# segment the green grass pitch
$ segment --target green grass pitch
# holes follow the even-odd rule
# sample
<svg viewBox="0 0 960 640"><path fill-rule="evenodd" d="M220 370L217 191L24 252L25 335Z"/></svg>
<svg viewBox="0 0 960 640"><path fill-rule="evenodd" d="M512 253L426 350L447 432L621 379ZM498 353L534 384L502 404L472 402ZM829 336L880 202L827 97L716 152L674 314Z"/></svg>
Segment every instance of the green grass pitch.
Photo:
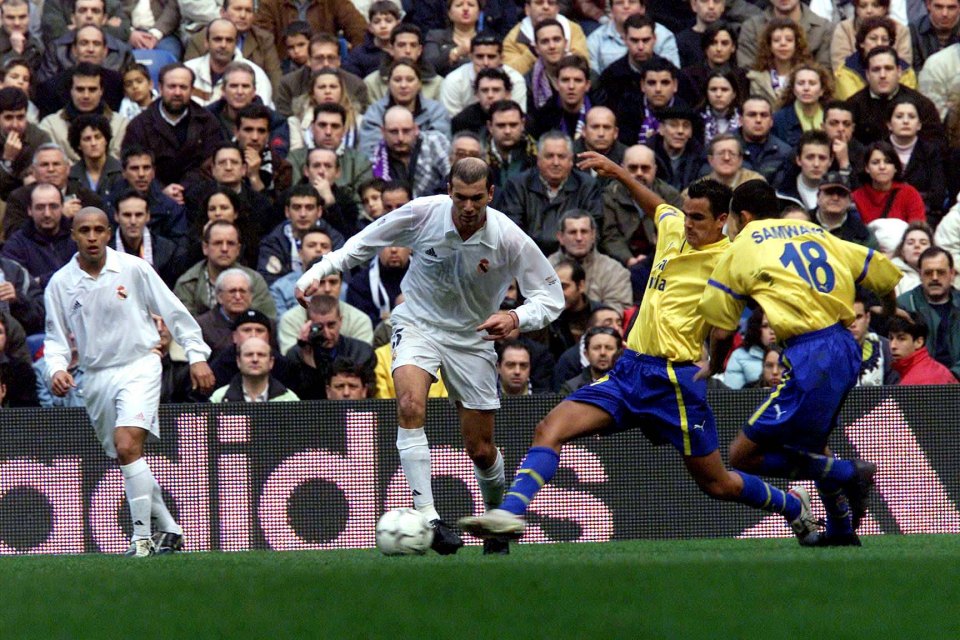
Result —
<svg viewBox="0 0 960 640"><path fill-rule="evenodd" d="M917 639L960 638L960 536L917 536L868 536L860 549L800 549L793 540L686 540L514 546L509 557L483 557L478 547L468 547L455 556L385 557L374 551L199 553L137 560L101 555L0 558L0 638L482 638L715 638L812 639L877 638Z"/></svg>

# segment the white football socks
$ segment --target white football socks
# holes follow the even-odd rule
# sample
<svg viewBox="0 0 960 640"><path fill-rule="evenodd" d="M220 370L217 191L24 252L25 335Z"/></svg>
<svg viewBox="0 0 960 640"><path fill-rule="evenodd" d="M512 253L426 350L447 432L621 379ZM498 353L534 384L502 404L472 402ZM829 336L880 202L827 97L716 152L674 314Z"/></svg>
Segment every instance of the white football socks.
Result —
<svg viewBox="0 0 960 640"><path fill-rule="evenodd" d="M163 498L162 489L155 479L151 495L151 503L152 507L151 512L156 524L157 531L182 535L183 532L180 526L174 519L167 508Z"/></svg>
<svg viewBox="0 0 960 640"><path fill-rule="evenodd" d="M151 537L151 512L152 500L151 495L156 481L144 458L140 458L129 464L120 466L124 479L124 487L131 514L133 525L133 540Z"/></svg>
<svg viewBox="0 0 960 640"><path fill-rule="evenodd" d="M481 492L486 510L488 511L499 507L503 498L505 487L504 461L501 452L497 448L497 456L495 462L487 470L482 470L475 465L474 470Z"/></svg>
<svg viewBox="0 0 960 640"><path fill-rule="evenodd" d="M431 463L429 445L423 428L409 429L398 427L397 446L403 471L411 490L415 508L425 516L429 522L440 518L434 507L431 479Z"/></svg>

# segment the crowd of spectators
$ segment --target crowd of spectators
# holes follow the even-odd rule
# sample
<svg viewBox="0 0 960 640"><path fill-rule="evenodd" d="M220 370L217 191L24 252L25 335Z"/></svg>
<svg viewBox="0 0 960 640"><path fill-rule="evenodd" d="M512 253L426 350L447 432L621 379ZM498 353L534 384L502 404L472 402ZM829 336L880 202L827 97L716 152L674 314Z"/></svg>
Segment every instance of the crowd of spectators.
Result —
<svg viewBox="0 0 960 640"><path fill-rule="evenodd" d="M298 274L373 221L416 197L444 193L451 164L462 157L481 157L494 169L495 206L533 238L557 270L566 303L560 318L538 333L512 336L497 347L503 396L572 391L605 375L625 345L626 330L647 286L657 235L650 213L638 209L623 184L576 169L576 154L590 150L608 157L675 206L681 206L689 184L708 177L732 186L764 179L777 189L785 214L891 255L904 273L897 302L914 320L887 322L871 313L878 301L860 296L852 331L863 347L862 385L952 383L960 376L960 294L956 268L960 246L960 0L452 0L134 0L4 0L0 9L0 241L0 397L6 406L82 404L82 393L55 399L46 387L42 355L43 291L51 275L73 256L70 220L82 206L101 206L115 226L112 248L147 260L200 322L219 389L208 399L191 392L184 355L159 320L165 402L392 398L390 322L412 254L405 247L388 247L356 272L331 275L305 310L292 293ZM779 350L761 309L750 309L741 335L720 383L732 388L776 386L780 379ZM507 310L523 301L513 288L501 305ZM430 396L446 396L441 373Z"/></svg>

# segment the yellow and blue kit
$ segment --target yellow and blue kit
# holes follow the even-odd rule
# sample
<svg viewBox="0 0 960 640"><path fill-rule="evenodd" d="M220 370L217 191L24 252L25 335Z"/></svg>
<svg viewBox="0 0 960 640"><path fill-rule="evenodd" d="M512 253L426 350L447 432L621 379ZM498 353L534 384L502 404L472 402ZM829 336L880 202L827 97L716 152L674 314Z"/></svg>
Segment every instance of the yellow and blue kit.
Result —
<svg viewBox="0 0 960 640"><path fill-rule="evenodd" d="M777 219L751 221L741 230L728 253L722 257L707 285L698 309L707 324L726 330L735 330L748 297L761 305L778 340L786 346L781 359L786 372L781 382L748 421L744 431L750 440L788 445L811 451L822 450L837 420L838 411L847 392L856 384L862 352L846 327L852 323L855 288L859 284L883 296L895 287L901 276L899 269L881 253L837 238L814 223Z"/></svg>
<svg viewBox="0 0 960 640"><path fill-rule="evenodd" d="M614 421L612 433L641 425L646 436L655 443L669 442L685 456L703 456L717 449L717 437L714 417L706 401L706 383L692 380L700 368L694 363L700 360L707 326L696 309L708 279L730 244L726 238L696 250L686 240L683 211L662 203L656 210L654 218L658 228L658 239L651 273L639 312L626 340L627 348L608 375L591 385L581 388L566 399L594 405L609 413Z"/></svg>

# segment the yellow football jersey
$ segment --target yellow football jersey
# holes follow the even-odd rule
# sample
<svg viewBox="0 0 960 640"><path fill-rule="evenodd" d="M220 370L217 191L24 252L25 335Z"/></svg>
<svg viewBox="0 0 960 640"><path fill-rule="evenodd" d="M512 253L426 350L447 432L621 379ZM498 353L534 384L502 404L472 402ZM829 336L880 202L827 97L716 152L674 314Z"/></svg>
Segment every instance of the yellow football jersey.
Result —
<svg viewBox="0 0 960 640"><path fill-rule="evenodd" d="M637 320L633 325L627 339L627 347L642 354L661 357L674 362L700 361L705 333L705 325L696 308L704 290L707 280L730 243L726 237L713 244L696 249L687 244L684 227L684 212L663 203L655 211L655 219L658 229L658 237L653 265Z"/></svg>
<svg viewBox="0 0 960 640"><path fill-rule="evenodd" d="M841 240L813 223L790 220L753 220L741 230L727 255L723 256L710 279L698 308L708 324L731 331L737 327L747 298L754 298L763 309L779 341L828 327L838 323L849 326L855 317L852 308L856 285L861 285L883 296L893 289L901 278L900 270L882 254L862 246Z"/></svg>

